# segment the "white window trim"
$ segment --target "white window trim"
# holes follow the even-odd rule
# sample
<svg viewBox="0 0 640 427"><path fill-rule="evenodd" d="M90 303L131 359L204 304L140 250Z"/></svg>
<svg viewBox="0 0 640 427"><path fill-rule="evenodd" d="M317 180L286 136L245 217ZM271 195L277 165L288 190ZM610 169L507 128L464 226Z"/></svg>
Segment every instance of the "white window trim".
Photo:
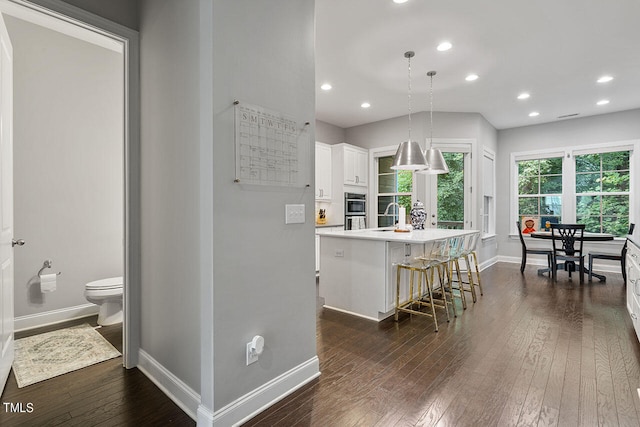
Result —
<svg viewBox="0 0 640 427"><path fill-rule="evenodd" d="M483 150L482 173L482 186L483 190L482 195L482 203L480 207L480 211L481 225L480 229L482 232L482 239L485 240L496 236L495 229L496 231L496 163L496 153L488 148L484 147ZM491 159L493 165L493 169L491 172L492 186L493 190L492 201L492 205L489 213L484 212L484 201L486 184L483 179L486 175L484 169L484 157ZM484 219L485 215L488 215L489 227L489 232L484 234Z"/></svg>
<svg viewBox="0 0 640 427"><path fill-rule="evenodd" d="M562 216L565 221L575 220L575 184L569 180L575 180L575 162L565 160L572 159L575 155L596 154L617 151L630 151L630 159L629 218L630 222L637 223L636 213L640 212L640 197L636 196L638 189L636 184L640 170L640 140L624 140L576 147L561 147L553 151L541 150L511 153L510 158L510 235L516 235L518 231L515 224L517 220L518 204L518 191L517 187L518 177L517 161L539 159L555 157L563 157L563 201ZM568 214L568 219L564 216Z"/></svg>
<svg viewBox="0 0 640 427"><path fill-rule="evenodd" d="M395 155L397 151L398 146L385 146L383 147L373 148L369 150L369 182L373 184L369 186L369 193L367 197L369 201L366 215L367 217L366 222L374 227L378 227L378 219L377 210L373 207L377 205L378 173L377 162L378 158ZM411 196L412 200L416 200L416 175L414 171L412 182L412 191Z"/></svg>

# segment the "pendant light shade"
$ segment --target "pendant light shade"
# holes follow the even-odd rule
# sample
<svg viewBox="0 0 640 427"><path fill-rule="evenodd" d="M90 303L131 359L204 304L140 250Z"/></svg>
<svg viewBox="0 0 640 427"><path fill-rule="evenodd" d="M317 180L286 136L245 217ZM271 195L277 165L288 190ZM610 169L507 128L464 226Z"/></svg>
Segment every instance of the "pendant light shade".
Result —
<svg viewBox="0 0 640 427"><path fill-rule="evenodd" d="M394 162L390 168L396 170L421 170L425 168L426 162L425 157L418 142L414 141L404 141L399 146L394 158Z"/></svg>
<svg viewBox="0 0 640 427"><path fill-rule="evenodd" d="M430 95L430 144L425 153L425 157L428 164L428 168L420 170L420 173L429 174L444 174L450 172L442 153L439 149L433 147L433 77L436 73L436 71L430 71L426 74L431 78Z"/></svg>
<svg viewBox="0 0 640 427"><path fill-rule="evenodd" d="M398 148L392 165L390 168L394 170L410 170L414 171L423 169L428 166L424 155L418 142L411 140L411 58L416 54L412 51L405 52L404 57L408 59L408 100L409 112L408 116L409 124L408 128L409 132L409 137L407 141L401 143Z"/></svg>
<svg viewBox="0 0 640 427"><path fill-rule="evenodd" d="M449 172L448 167L441 151L438 149L431 147L425 151L426 160L429 165L428 169L423 169L419 172L429 174L444 174Z"/></svg>

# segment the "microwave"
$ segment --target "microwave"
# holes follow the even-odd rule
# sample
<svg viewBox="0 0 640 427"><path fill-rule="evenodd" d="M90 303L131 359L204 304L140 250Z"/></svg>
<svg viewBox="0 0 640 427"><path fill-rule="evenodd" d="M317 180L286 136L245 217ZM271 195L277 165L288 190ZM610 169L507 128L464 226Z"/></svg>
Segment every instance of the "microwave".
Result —
<svg viewBox="0 0 640 427"><path fill-rule="evenodd" d="M345 198L344 209L345 216L362 215L366 215L366 195L357 193L345 193L344 198Z"/></svg>

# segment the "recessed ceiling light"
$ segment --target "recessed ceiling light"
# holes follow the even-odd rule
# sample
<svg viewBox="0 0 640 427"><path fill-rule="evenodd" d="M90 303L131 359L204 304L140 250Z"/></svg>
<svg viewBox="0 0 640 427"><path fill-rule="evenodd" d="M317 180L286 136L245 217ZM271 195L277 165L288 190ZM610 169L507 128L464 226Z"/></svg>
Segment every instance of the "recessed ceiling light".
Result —
<svg viewBox="0 0 640 427"><path fill-rule="evenodd" d="M449 42L447 41L443 41L445 42L441 42L437 47L437 50L440 51L446 51L452 48L452 44Z"/></svg>
<svg viewBox="0 0 640 427"><path fill-rule="evenodd" d="M409 0L393 0L394 3L399 4L405 3Z"/></svg>
<svg viewBox="0 0 640 427"><path fill-rule="evenodd" d="M606 99L604 99L599 101L598 100L597 105L599 105L599 106L608 104L610 101Z"/></svg>
<svg viewBox="0 0 640 427"><path fill-rule="evenodd" d="M321 89L327 91L331 89L332 89L332 85L328 83L325 83L321 85Z"/></svg>
<svg viewBox="0 0 640 427"><path fill-rule="evenodd" d="M478 79L479 77L478 75L474 74L470 74L464 79L467 81L474 81Z"/></svg>
<svg viewBox="0 0 640 427"><path fill-rule="evenodd" d="M517 97L517 99L521 100L528 99L530 96L530 94L525 92L520 94Z"/></svg>
<svg viewBox="0 0 640 427"><path fill-rule="evenodd" d="M365 109L370 107L372 105L368 102L363 102L361 105L362 108L366 108Z"/></svg>
<svg viewBox="0 0 640 427"><path fill-rule="evenodd" d="M534 117L539 116L540 113L536 111L529 113L529 117Z"/></svg>
<svg viewBox="0 0 640 427"><path fill-rule="evenodd" d="M605 83L609 82L613 80L613 77L608 75L606 75L601 77L596 81L599 83Z"/></svg>

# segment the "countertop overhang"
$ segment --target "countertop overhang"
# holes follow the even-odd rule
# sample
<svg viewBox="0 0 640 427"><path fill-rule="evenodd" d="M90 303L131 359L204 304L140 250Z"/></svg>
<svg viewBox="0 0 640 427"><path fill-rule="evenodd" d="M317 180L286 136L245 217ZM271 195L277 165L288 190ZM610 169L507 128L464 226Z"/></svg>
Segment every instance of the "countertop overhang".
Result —
<svg viewBox="0 0 640 427"><path fill-rule="evenodd" d="M322 237L355 239L385 241L393 242L416 243L424 243L436 240L443 239L477 233L479 230L459 230L437 229L415 230L407 232L397 232L390 228L378 228L376 229L342 230L327 231L317 230L316 234Z"/></svg>

